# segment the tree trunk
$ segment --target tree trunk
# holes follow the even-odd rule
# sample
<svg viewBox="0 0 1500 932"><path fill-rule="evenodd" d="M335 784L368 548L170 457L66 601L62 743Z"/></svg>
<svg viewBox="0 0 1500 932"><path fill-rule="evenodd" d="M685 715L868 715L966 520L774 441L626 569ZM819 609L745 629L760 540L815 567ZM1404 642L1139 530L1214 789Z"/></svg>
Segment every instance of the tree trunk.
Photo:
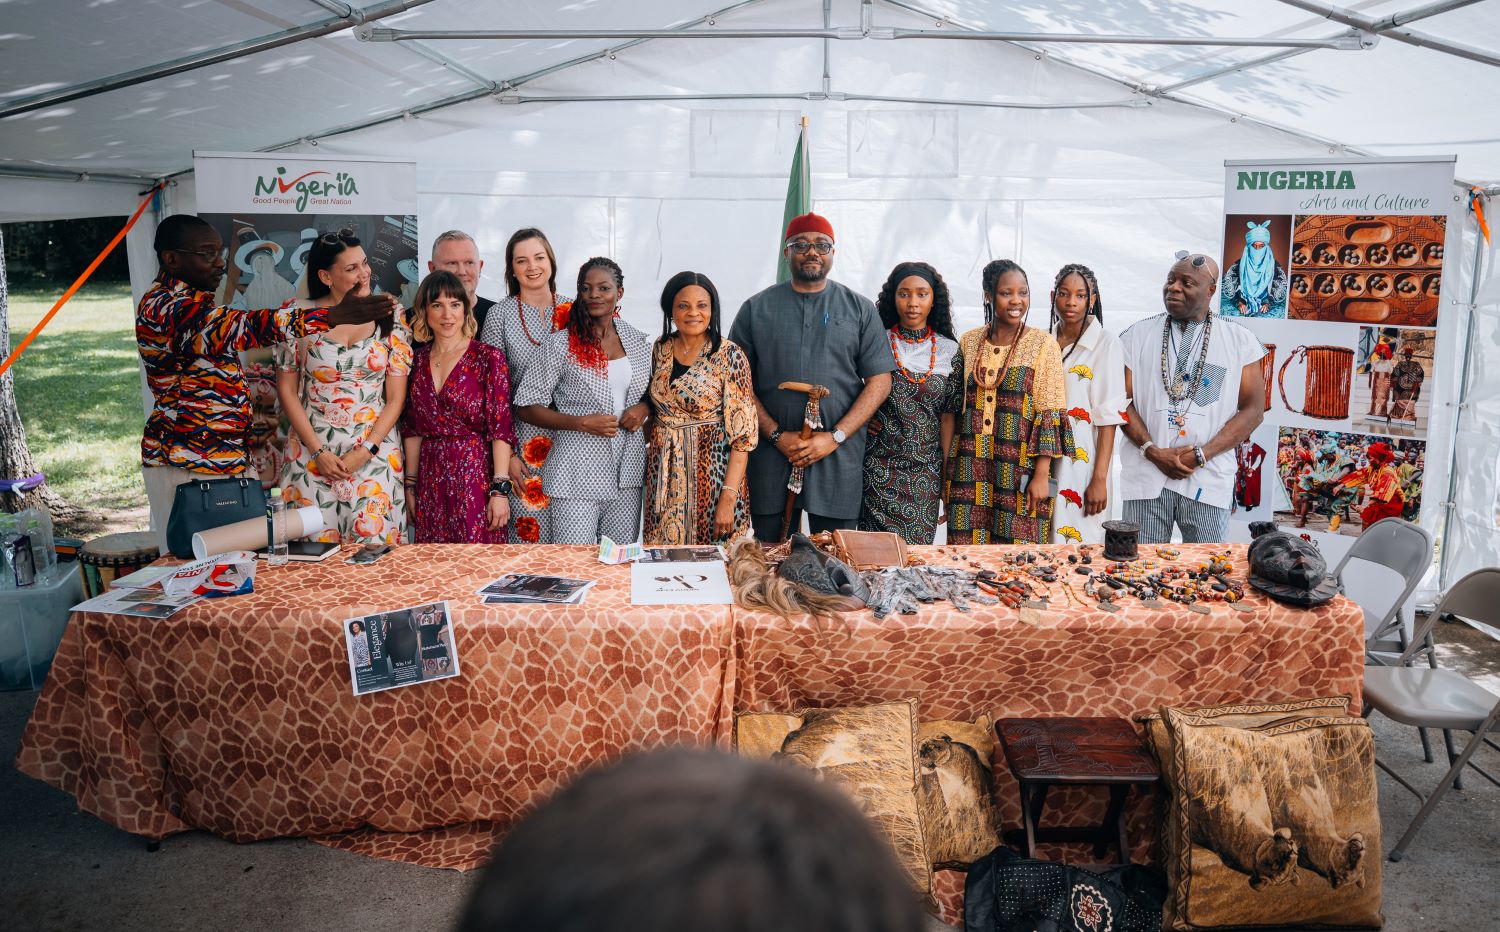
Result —
<svg viewBox="0 0 1500 932"><path fill-rule="evenodd" d="M0 378L0 479L23 479L39 472L28 446L15 395L12 370L7 370ZM0 506L8 510L30 507L43 508L50 513L55 524L75 521L83 515L82 509L69 503L43 482L41 486L19 497L12 494L0 495ZM0 232L0 346L6 356L11 351L8 318L8 291L5 267L3 232Z"/></svg>

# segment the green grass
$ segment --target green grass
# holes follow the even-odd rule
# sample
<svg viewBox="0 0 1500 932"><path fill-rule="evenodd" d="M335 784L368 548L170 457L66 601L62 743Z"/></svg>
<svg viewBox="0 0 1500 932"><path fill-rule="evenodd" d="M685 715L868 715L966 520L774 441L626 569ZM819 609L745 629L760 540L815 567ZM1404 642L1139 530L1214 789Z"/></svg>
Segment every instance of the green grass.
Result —
<svg viewBox="0 0 1500 932"><path fill-rule="evenodd" d="M134 311L129 286L124 283L90 284L73 297L13 366L17 401L31 451L52 486L72 503L104 514L104 530L134 530L145 526L141 518L121 516L118 512L143 506L146 500L140 469L140 437L144 417L138 359L133 330ZM19 284L9 292L9 321L12 350L47 312L64 288Z"/></svg>

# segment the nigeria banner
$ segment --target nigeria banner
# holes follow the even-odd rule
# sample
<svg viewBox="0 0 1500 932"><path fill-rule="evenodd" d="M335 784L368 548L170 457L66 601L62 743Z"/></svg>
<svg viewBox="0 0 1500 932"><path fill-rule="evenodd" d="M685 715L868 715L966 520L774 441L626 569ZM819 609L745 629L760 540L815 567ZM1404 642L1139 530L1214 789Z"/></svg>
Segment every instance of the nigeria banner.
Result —
<svg viewBox="0 0 1500 932"><path fill-rule="evenodd" d="M218 304L244 308L277 307L306 295L306 256L318 236L349 228L360 241L371 266L371 291L393 293L409 308L425 265L418 262L416 166L414 161L256 153L194 152L197 215L215 227L225 244L226 273L217 295ZM279 413L269 349L245 354L245 377L255 411L250 454L264 485L273 485L281 473L285 428Z"/></svg>
<svg viewBox="0 0 1500 932"><path fill-rule="evenodd" d="M1434 481L1432 470L1446 458L1447 414L1436 396L1451 379L1453 330L1444 313L1445 256L1455 254L1461 235L1464 205L1455 197L1453 158L1226 161L1224 238L1215 311L1250 328L1264 344L1264 423L1238 450L1233 519L1238 522L1272 520L1285 529L1312 535L1332 561L1368 526L1386 515L1435 524L1438 504L1426 493L1445 489L1445 476ZM1441 452L1428 449L1435 438L1444 443Z"/></svg>

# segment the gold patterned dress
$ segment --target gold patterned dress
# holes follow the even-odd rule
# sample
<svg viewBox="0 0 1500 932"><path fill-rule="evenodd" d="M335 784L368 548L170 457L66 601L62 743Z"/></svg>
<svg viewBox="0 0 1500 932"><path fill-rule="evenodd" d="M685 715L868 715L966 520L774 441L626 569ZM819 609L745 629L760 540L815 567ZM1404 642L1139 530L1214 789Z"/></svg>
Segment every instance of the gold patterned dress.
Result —
<svg viewBox="0 0 1500 932"><path fill-rule="evenodd" d="M1048 497L1036 511L1027 511L1025 489L1031 479L1036 456L1071 456L1076 448L1070 424L1065 416L1066 398L1059 346L1048 332L1027 326L1012 347L996 347L984 339L986 328L971 329L959 339L964 373L963 391L949 394L949 412L956 415L955 435L947 466L945 489L949 520L948 541L954 543L1050 543L1052 500Z"/></svg>
<svg viewBox="0 0 1500 932"><path fill-rule="evenodd" d="M746 357L737 345L724 339L715 353L703 352L679 377L673 378L674 359L670 341L655 345L649 396L655 419L647 449L645 527L643 541L648 545L696 545L724 541L714 534L714 514L724 483L731 452L748 452L757 446L758 432L751 375ZM734 527L728 540L736 540L750 533L751 525L746 483L742 478L734 511Z"/></svg>

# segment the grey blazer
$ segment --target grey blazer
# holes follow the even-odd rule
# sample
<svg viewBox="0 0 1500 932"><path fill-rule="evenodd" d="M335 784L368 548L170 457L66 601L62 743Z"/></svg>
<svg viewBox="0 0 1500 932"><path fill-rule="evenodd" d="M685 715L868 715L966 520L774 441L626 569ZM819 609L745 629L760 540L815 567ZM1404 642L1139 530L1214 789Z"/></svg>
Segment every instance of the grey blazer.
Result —
<svg viewBox="0 0 1500 932"><path fill-rule="evenodd" d="M621 489L639 489L643 482L646 446L643 429L632 432L621 430L611 439L573 430L558 430L543 469L543 489L550 497L599 501L616 499ZM546 405L564 415L581 416L605 413L618 414L606 374L586 370L574 361L568 349L568 332L563 330L546 337L536 351L512 399L515 406ZM631 381L626 397L628 406L644 398L651 378L651 352L647 336L618 317L614 322L631 366Z"/></svg>

